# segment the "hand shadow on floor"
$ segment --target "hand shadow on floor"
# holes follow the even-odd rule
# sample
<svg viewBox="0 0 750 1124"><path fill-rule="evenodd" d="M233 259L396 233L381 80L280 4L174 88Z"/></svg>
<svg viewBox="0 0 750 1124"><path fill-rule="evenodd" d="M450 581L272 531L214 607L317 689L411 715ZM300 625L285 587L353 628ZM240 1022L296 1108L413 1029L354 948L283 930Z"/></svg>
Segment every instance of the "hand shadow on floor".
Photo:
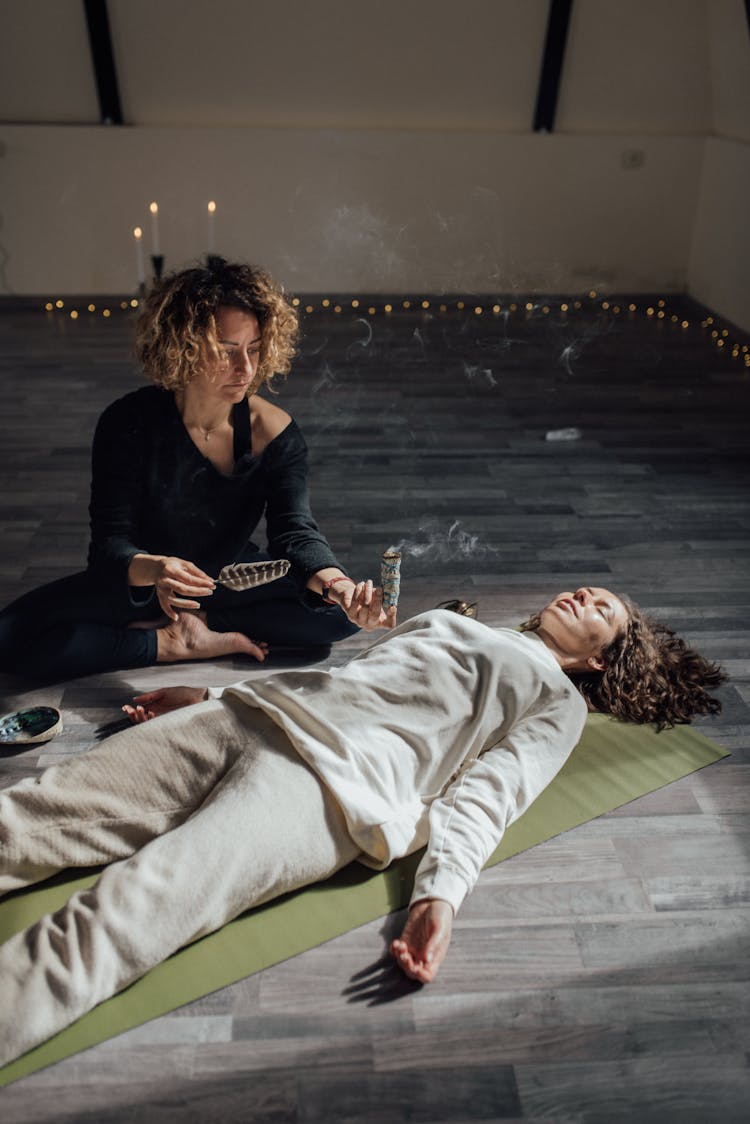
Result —
<svg viewBox="0 0 750 1124"><path fill-rule="evenodd" d="M424 986L421 982L410 979L401 970L388 952L374 962L357 972L351 977L349 986L343 989L342 995L346 996L348 1003L364 1004L369 1007L390 1003L421 990ZM393 939L398 936L402 930L406 911L401 910L386 917L382 932L387 947Z"/></svg>

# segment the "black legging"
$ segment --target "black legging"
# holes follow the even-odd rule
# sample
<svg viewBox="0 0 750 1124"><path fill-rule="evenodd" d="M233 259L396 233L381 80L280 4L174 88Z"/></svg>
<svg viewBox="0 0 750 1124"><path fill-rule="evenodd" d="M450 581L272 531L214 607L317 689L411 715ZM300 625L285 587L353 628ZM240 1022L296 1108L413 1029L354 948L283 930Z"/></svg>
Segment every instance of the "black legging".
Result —
<svg viewBox="0 0 750 1124"><path fill-rule="evenodd" d="M0 671L43 680L58 680L111 670L149 666L157 662L157 637L154 629L128 628L129 622L158 619L162 613L155 595L145 604L134 604L126 590L104 589L89 570L58 580L25 594L0 613ZM272 648L313 648L328 645L359 631L337 606L307 607L298 586L287 577L257 588L235 593L218 585L213 595L202 600L209 628L218 632L239 631L257 642L264 641ZM266 559L270 556L261 553L246 556L248 561Z"/></svg>

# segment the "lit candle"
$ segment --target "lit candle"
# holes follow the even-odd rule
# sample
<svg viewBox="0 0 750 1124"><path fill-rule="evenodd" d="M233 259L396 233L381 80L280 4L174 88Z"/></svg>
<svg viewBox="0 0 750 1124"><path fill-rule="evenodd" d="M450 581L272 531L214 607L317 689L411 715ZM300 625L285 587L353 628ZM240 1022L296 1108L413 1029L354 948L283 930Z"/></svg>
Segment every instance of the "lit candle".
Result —
<svg viewBox="0 0 750 1124"><path fill-rule="evenodd" d="M213 254L215 250L215 222L216 202L212 200L208 202L207 208L208 214L208 244L207 248L209 253Z"/></svg>
<svg viewBox="0 0 750 1124"><path fill-rule="evenodd" d="M155 201L150 203L149 209L151 214L152 246L152 254L157 255L161 254L160 246L158 217L158 205Z"/></svg>
<svg viewBox="0 0 750 1124"><path fill-rule="evenodd" d="M133 233L135 241L136 257L137 281L139 288L145 284L145 268L142 231L141 227L135 227Z"/></svg>

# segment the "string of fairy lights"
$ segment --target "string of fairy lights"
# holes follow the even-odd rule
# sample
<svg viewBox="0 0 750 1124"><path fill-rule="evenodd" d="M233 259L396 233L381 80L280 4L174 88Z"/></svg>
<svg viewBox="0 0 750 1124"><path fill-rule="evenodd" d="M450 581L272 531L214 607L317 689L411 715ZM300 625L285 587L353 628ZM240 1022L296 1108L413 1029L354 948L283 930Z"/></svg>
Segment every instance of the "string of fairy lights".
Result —
<svg viewBox="0 0 750 1124"><path fill-rule="evenodd" d="M640 304L631 301L619 303L601 297L593 288L584 296L572 299L542 302L520 299L504 303L492 298L480 303L467 297L441 301L426 297L393 298L377 303L355 297L347 300L324 297L311 302L295 296L291 302L303 315L309 317L318 314L341 316L347 315L390 318L405 313L420 313L443 316L454 315L495 318L543 316L556 315L566 318L582 311L599 310L612 316L630 319L640 316L678 326L683 331L691 328L691 320L669 308L667 298L650 299ZM114 314L131 313L140 307L141 302L137 297L98 305L93 302L69 305L62 298L46 301L43 307L47 314L62 315L74 322L92 316L100 316L108 321ZM718 351L750 368L750 346L740 338L736 327L710 314L697 322L702 330L710 333L709 338Z"/></svg>

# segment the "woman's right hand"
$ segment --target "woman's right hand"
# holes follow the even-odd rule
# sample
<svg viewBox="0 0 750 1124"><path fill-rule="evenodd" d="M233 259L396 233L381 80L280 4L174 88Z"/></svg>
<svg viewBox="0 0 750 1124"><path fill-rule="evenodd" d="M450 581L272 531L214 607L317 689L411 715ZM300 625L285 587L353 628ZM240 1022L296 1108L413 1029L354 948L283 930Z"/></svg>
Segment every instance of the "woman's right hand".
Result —
<svg viewBox="0 0 750 1124"><path fill-rule="evenodd" d="M161 716L177 709L192 705L205 700L207 695L207 689L182 686L177 686L159 689L134 697L132 705L127 704L122 707L123 712L137 725L154 718Z"/></svg>
<svg viewBox="0 0 750 1124"><path fill-rule="evenodd" d="M170 620L177 621L179 617L179 609L197 610L201 608L200 603L192 598L209 596L215 591L215 583L212 578L192 562L175 556L160 556L136 555L131 562L129 570L129 580L132 585L154 585L161 609Z"/></svg>

